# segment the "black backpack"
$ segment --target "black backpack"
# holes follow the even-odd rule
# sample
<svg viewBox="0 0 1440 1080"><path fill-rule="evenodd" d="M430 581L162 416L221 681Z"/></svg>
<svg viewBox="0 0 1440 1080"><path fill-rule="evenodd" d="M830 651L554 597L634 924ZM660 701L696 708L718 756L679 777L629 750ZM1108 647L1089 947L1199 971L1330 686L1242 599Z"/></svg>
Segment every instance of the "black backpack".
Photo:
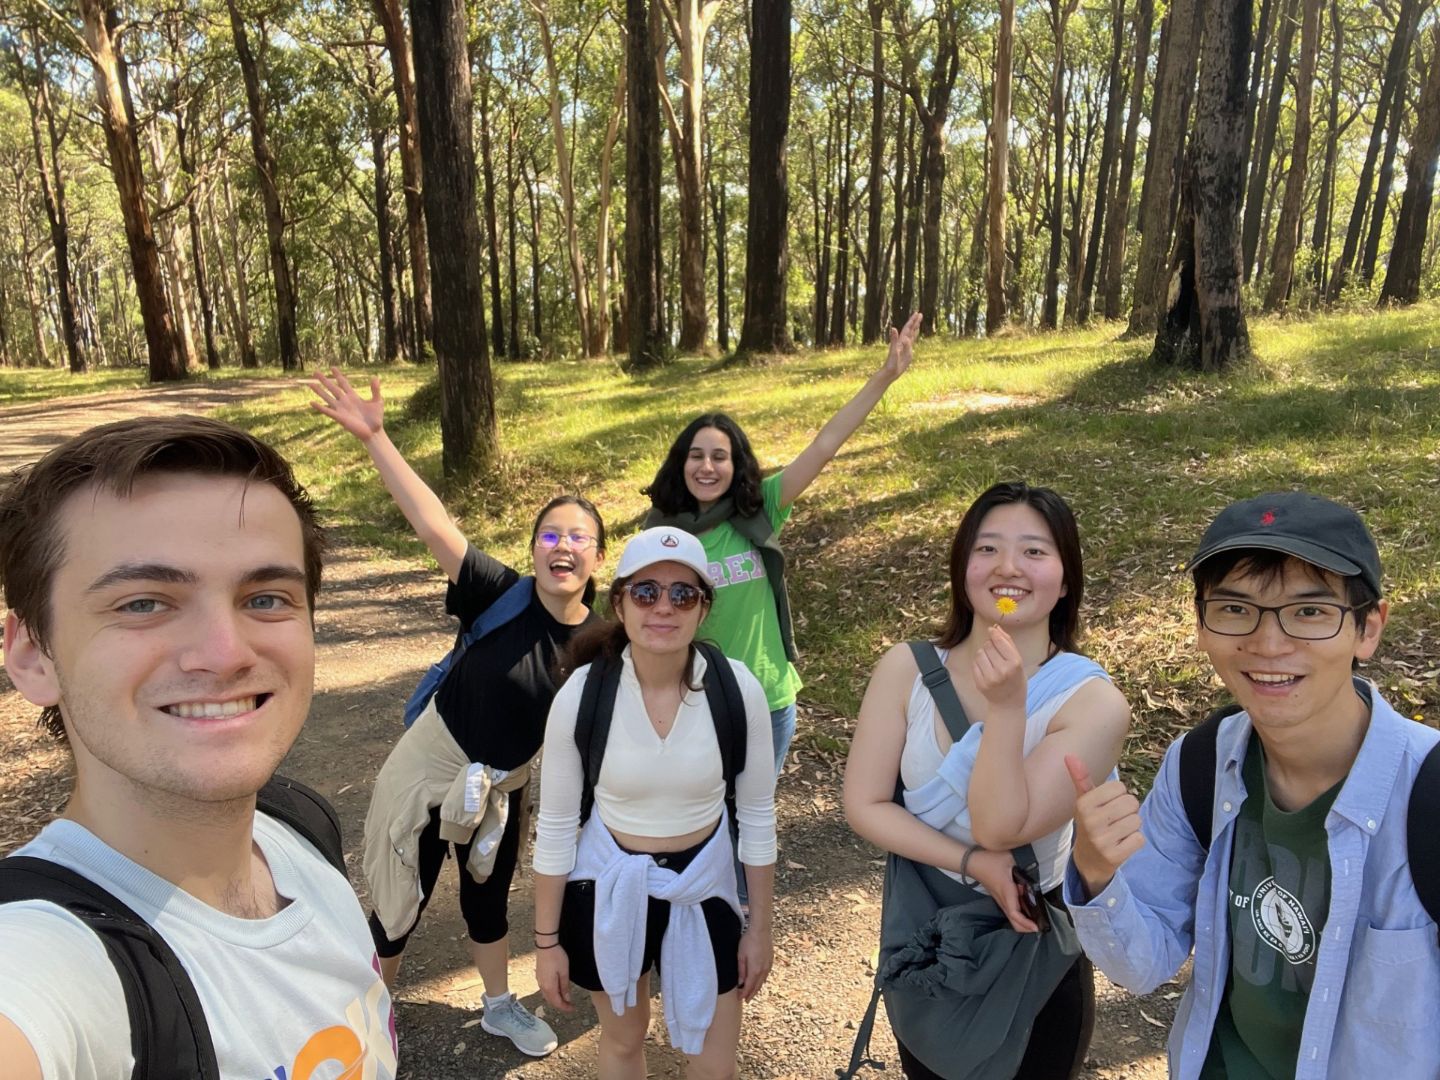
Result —
<svg viewBox="0 0 1440 1080"><path fill-rule="evenodd" d="M1440 925L1440 843L1436 842L1435 823L1440 820L1440 743L1426 755L1412 785L1407 813L1407 854L1410 873L1421 904L1433 921ZM1242 711L1239 705L1232 704L1215 710L1201 723L1185 735L1180 747L1179 780L1181 801L1194 835L1205 851L1209 851L1212 838L1217 735L1223 719ZM1357 679L1355 683L1365 699L1370 700L1369 684Z"/></svg>
<svg viewBox="0 0 1440 1080"><path fill-rule="evenodd" d="M738 838L735 798L736 777L744 768L747 750L747 731L745 703L730 663L718 647L708 642L696 641L694 645L707 662L703 683L720 751L732 842ZM588 821L594 803L594 790L603 764L623 663L601 654L590 664L577 714L574 737L584 768L580 807L580 824Z"/></svg>
<svg viewBox="0 0 1440 1080"><path fill-rule="evenodd" d="M20 855L0 859L0 903L42 899L59 905L84 922L99 937L111 959L125 994L135 1066L133 1080L219 1080L220 1073L211 1036L198 995L180 960L161 936L140 916L107 891L76 872L47 860ZM346 874L338 819L330 804L310 787L278 775L257 793L257 810L289 825L321 852L342 875Z"/></svg>

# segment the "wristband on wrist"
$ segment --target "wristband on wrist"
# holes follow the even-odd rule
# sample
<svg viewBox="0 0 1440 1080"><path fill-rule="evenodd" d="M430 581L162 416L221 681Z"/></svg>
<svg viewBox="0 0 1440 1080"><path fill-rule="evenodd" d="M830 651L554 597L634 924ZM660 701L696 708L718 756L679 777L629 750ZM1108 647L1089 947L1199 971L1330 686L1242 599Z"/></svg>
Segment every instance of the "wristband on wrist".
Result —
<svg viewBox="0 0 1440 1080"><path fill-rule="evenodd" d="M537 942L535 943L534 948L538 950L553 949L559 947L559 942L557 941L549 944L541 944Z"/></svg>
<svg viewBox="0 0 1440 1080"><path fill-rule="evenodd" d="M973 844L968 848L961 861L958 872L961 879L962 884L973 887L978 884L978 879L973 878L968 875L968 864L972 856L976 853L984 850L979 844Z"/></svg>
<svg viewBox="0 0 1440 1080"><path fill-rule="evenodd" d="M535 931L534 934L538 937L558 937L559 935L558 927L556 931L548 932Z"/></svg>

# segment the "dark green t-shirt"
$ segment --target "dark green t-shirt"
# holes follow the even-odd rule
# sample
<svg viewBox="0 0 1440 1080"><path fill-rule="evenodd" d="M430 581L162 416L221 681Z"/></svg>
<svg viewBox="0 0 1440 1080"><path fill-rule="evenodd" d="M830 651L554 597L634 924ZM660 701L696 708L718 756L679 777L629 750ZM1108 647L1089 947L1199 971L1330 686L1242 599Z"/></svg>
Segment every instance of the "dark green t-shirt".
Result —
<svg viewBox="0 0 1440 1080"><path fill-rule="evenodd" d="M1242 773L1248 795L1236 820L1229 881L1230 970L1201 1080L1274 1080L1295 1075L1302 1030L1323 926L1328 912L1330 877L1325 819L1344 781L1340 782L1305 807L1291 813L1280 810L1271 799L1265 776L1264 754L1258 738L1250 738Z"/></svg>

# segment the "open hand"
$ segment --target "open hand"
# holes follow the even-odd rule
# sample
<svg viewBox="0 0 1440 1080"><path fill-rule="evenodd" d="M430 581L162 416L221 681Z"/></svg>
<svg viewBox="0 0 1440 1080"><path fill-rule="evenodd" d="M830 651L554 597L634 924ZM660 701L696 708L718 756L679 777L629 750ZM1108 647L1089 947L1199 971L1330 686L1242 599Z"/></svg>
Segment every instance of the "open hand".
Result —
<svg viewBox="0 0 1440 1080"><path fill-rule="evenodd" d="M572 1013L574 1009L571 999L568 956L564 948L557 945L552 947L536 949L536 975L539 988L548 1004L564 1013Z"/></svg>
<svg viewBox="0 0 1440 1080"><path fill-rule="evenodd" d="M756 996L766 980L773 965L773 939L769 932L758 928L752 924L742 935L738 952L739 997L741 1001L748 1001Z"/></svg>
<svg viewBox="0 0 1440 1080"><path fill-rule="evenodd" d="M1145 844L1139 816L1140 801L1118 780L1111 780L1097 787L1093 784L1087 765L1076 755L1066 754L1065 761L1077 794L1073 856L1076 868L1084 882L1091 899L1107 887L1121 865Z"/></svg>
<svg viewBox="0 0 1440 1080"><path fill-rule="evenodd" d="M370 377L370 400L363 398L339 369L332 366L329 376L318 374L315 381L306 383L320 400L309 402L313 409L337 422L345 430L364 442L383 430L384 405L378 377Z"/></svg>
<svg viewBox="0 0 1440 1080"><path fill-rule="evenodd" d="M882 371L890 381L895 380L907 370L913 358L913 348L919 334L923 318L922 312L915 312L906 322L902 328L898 329L891 327L889 334L889 351Z"/></svg>
<svg viewBox="0 0 1440 1080"><path fill-rule="evenodd" d="M973 667L973 674L976 687L990 704L999 708L1018 709L1023 716L1026 703L1027 682L1023 661L1013 640L999 625L989 627L988 642L977 653Z"/></svg>

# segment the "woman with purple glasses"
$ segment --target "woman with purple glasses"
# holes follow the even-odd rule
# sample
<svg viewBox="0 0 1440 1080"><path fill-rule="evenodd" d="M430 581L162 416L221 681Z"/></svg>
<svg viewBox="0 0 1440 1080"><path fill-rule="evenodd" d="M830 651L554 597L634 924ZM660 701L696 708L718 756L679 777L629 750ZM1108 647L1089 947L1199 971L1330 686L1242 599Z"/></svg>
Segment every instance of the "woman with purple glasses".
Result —
<svg viewBox="0 0 1440 1080"><path fill-rule="evenodd" d="M558 654L579 628L595 620L593 573L605 554L605 526L595 506L578 495L557 496L539 510L532 532L533 574L527 576L471 546L439 500L385 434L379 380L372 378L368 400L333 369L309 385L319 398L310 405L362 442L388 492L448 578L446 609L459 620L461 637L488 613L495 625L456 657L424 710L401 737L379 773L366 821L363 866L373 905L370 924L385 981L393 985L409 935L418 923L452 844L460 870L460 904L469 935L469 954L484 983L484 1031L507 1037L525 1054L542 1057L557 1046L553 1029L524 1008L508 987L508 895L524 834L527 787L557 684L553 675Z"/></svg>
<svg viewBox="0 0 1440 1080"><path fill-rule="evenodd" d="M696 647L696 633L714 597L703 545L679 528L659 527L641 532L625 547L609 597L615 619L581 633L570 647L571 676L555 697L546 731L535 862L536 979L551 1006L569 1013L572 982L590 991L601 1025L597 1074L607 1080L644 1080L644 1045L650 1016L649 972L657 966L670 1040L686 1057L690 1080L731 1080L735 1075L742 1002L756 995L772 967L772 909L776 846L773 752L765 691L742 662L727 659L714 646ZM741 920L727 807L726 761L731 762L739 856L751 900L748 926ZM709 707L713 699L727 702L723 719ZM744 725L744 755L739 755L737 725Z"/></svg>

